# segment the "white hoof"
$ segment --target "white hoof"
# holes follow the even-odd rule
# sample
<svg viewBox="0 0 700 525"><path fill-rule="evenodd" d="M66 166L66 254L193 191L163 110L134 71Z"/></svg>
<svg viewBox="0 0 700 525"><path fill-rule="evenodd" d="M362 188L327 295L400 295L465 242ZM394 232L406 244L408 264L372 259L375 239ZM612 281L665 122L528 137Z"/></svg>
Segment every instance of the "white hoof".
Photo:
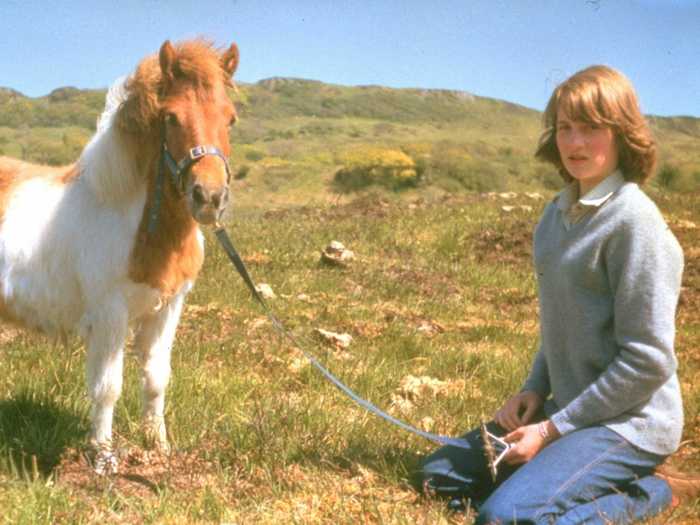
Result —
<svg viewBox="0 0 700 525"><path fill-rule="evenodd" d="M113 450L111 442L101 443L97 443L94 439L90 439L90 450L87 456L88 461L90 462L95 473L101 476L107 476L116 474L118 471L118 457Z"/></svg>
<svg viewBox="0 0 700 525"><path fill-rule="evenodd" d="M171 450L167 437L166 427L163 417L153 416L145 417L144 426L144 432L147 445L152 448L163 454L169 454Z"/></svg>
<svg viewBox="0 0 700 525"><path fill-rule="evenodd" d="M96 474L102 476L108 476L117 474L118 470L118 459L115 453L111 450L101 449L96 452L93 463L93 468Z"/></svg>

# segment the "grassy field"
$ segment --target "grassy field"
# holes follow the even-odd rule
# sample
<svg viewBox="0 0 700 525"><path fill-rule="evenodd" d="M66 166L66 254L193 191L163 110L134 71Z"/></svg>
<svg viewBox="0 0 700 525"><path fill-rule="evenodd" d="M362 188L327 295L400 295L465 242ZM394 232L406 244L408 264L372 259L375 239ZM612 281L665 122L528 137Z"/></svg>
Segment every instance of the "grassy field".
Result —
<svg viewBox="0 0 700 525"><path fill-rule="evenodd" d="M185 309L173 355L173 376L166 403L173 454L165 459L142 449L137 360L129 354L124 392L114 419L123 470L114 479L93 477L82 455L88 424L88 406L84 390L84 351L76 342L64 347L0 326L0 521L7 523L471 523L471 516L447 514L443 502L423 499L408 486L408 476L432 444L397 430L355 406L305 362L298 350L279 339L209 234L206 265ZM399 195L380 192L322 198L303 205L290 192L287 199L257 200L248 180L236 181L228 228L256 280L270 284L277 297L269 303L297 337L358 393L399 417L431 431L456 435L492 413L524 380L537 342L536 292L531 266L531 232L545 201L533 195L435 194L412 189ZM686 413L685 446L678 455L685 467L700 467L700 267L698 194L668 194L652 193L685 249L686 266L677 342ZM331 240L342 241L357 257L345 268L324 266L319 253ZM700 501L680 506L665 523L688 524L700 521ZM313 334L316 327L353 336L348 349L328 345Z"/></svg>
<svg viewBox="0 0 700 525"><path fill-rule="evenodd" d="M543 206L560 182L552 170L531 158L541 125L538 111L461 92L336 86L296 79L272 79L241 87L235 95L242 119L232 135L233 199L227 227L257 281L269 284L277 295L270 305L305 346L362 396L403 419L433 432L456 435L490 415L523 382L537 343L538 325L535 286L531 266L531 233ZM299 351L280 339L208 233L208 253L203 272L185 308L174 351L166 414L174 453L166 459L144 450L139 418L139 373L135 357L128 355L125 388L114 419L122 468L117 478L95 478L82 456L89 423L84 381L84 351L76 340L63 347L0 324L0 523L471 523L472 517L447 515L442 502L423 499L408 486L408 476L433 445L396 429L356 407L306 363ZM700 193L700 118L651 118L660 146L661 165L675 168L649 189L685 248L686 270L678 321L677 349L685 399L687 443L677 456L680 463L700 469ZM104 92L62 88L36 100L0 87L0 153L51 164L73 161L90 135L103 104ZM395 192L376 184L357 194L334 186L334 177L347 155L370 147L407 155L424 170L417 187ZM322 265L319 252L335 239L356 253L356 260L344 268ZM679 507L666 523L688 524L700 522L700 501ZM353 336L348 349L329 345L315 334L318 328Z"/></svg>

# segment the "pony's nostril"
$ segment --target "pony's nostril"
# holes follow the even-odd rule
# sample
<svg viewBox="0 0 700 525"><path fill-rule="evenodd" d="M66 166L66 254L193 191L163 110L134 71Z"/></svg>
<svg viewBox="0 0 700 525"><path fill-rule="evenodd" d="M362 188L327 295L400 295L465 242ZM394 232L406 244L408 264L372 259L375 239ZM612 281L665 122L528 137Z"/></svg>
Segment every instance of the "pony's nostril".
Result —
<svg viewBox="0 0 700 525"><path fill-rule="evenodd" d="M193 200L196 204L201 205L205 204L207 200L204 189L200 184L195 184L192 191Z"/></svg>
<svg viewBox="0 0 700 525"><path fill-rule="evenodd" d="M221 191L213 194L212 193L211 199L212 203L215 208L219 208L222 204L226 204L228 195L228 191L225 189Z"/></svg>

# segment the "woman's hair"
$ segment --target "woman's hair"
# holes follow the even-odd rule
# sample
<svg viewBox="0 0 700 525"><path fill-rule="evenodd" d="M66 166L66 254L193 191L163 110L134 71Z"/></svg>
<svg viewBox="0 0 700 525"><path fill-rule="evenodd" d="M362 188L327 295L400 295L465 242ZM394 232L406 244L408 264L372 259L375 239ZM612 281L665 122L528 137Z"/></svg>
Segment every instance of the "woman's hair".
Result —
<svg viewBox="0 0 700 525"><path fill-rule="evenodd" d="M569 182L573 179L563 166L556 143L557 114L560 109L565 112L570 119L610 127L615 135L619 155L618 166L627 180L642 184L652 176L656 163L656 144L648 125L640 110L636 93L630 81L621 73L607 66L595 65L578 72L557 87L550 98L543 116L543 121L545 129L540 138L535 156L539 159L552 163L565 181Z"/></svg>

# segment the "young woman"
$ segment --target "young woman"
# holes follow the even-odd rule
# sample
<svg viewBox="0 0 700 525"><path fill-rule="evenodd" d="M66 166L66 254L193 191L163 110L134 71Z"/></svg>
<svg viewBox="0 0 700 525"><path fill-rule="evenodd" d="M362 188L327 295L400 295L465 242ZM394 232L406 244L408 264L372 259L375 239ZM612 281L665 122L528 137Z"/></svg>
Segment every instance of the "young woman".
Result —
<svg viewBox="0 0 700 525"><path fill-rule="evenodd" d="M420 475L425 490L452 497L452 507L468 500L478 509L477 524L496 523L631 523L659 512L672 501L669 483L654 474L655 468L679 446L684 419L674 349L675 318L683 264L683 252L655 205L639 188L653 175L657 148L640 110L632 84L620 73L606 66L594 66L578 72L556 88L544 112L545 129L535 156L553 164L568 184L546 208L534 234L534 258L538 281L541 331L540 346L524 387L498 410L488 428L511 444L495 482L491 480L478 430L465 434L471 448L443 447L425 459Z"/></svg>

